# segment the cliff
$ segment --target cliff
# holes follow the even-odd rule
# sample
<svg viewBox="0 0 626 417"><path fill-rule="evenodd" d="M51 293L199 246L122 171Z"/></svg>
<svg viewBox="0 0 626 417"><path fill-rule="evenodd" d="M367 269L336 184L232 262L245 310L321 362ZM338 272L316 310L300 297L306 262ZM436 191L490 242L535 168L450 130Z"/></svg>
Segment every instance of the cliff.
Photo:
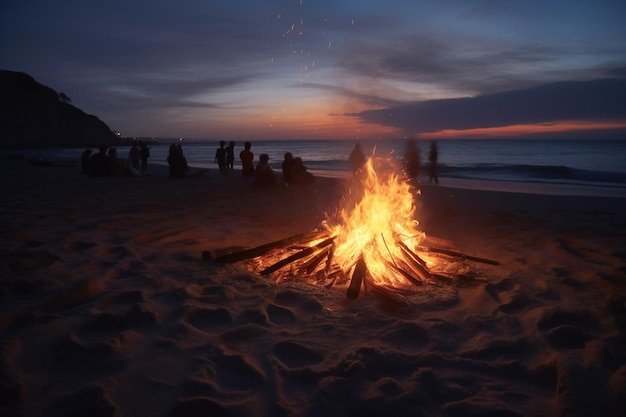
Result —
<svg viewBox="0 0 626 417"><path fill-rule="evenodd" d="M70 147L93 147L101 144L113 144L119 141L107 125L95 116L86 114L81 110L62 100L56 91L35 81L32 77L24 73L0 70L0 148Z"/></svg>

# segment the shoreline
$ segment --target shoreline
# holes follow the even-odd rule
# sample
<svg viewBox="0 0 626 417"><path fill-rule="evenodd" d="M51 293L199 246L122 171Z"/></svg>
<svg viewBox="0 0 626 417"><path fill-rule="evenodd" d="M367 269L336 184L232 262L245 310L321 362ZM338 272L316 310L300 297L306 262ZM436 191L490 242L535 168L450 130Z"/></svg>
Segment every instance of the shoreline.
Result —
<svg viewBox="0 0 626 417"><path fill-rule="evenodd" d="M440 174L441 186L445 187L508 192L520 192L530 194L545 194L626 198L626 186L621 183L610 182L576 181L572 180L544 179L523 178L510 180L495 178L471 178L455 177L452 172L449 177ZM310 167L309 171L317 177L342 179L351 177L351 173L347 170L320 170ZM73 165L78 166L80 157L79 153L80 149L75 150L76 155L70 158L71 153L63 153L64 148L59 148L57 154L58 160L50 159L62 165ZM38 150L23 150L21 156L28 155L44 158L54 155L54 150L46 148ZM189 160L190 165L202 169L218 170L216 164L200 162ZM156 158L149 159L149 165L153 167L167 167L166 159ZM11 154L12 150L3 150L0 154L7 157ZM275 171L280 172L279 164L275 161L270 164L274 166ZM421 175L420 182L427 183L427 175ZM210 145L211 142L202 142L201 145ZM161 153L157 155L164 158Z"/></svg>

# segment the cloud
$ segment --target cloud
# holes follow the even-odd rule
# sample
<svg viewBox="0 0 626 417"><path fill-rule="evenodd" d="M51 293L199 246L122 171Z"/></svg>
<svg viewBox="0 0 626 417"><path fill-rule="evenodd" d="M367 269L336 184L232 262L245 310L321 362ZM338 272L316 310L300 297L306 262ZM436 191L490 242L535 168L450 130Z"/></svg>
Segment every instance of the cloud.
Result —
<svg viewBox="0 0 626 417"><path fill-rule="evenodd" d="M572 120L605 121L626 119L626 78L609 78L587 81L573 81L550 83L528 88L499 93L480 95L473 97L424 101L400 105L378 110L371 110L350 114L364 121L398 128L411 133L433 132L446 129L460 130L507 126L519 124L533 124Z"/></svg>

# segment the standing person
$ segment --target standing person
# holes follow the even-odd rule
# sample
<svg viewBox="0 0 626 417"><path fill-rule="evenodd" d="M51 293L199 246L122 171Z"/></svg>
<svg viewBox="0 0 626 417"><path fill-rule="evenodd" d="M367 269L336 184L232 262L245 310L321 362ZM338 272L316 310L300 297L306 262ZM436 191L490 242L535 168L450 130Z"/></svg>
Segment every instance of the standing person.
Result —
<svg viewBox="0 0 626 417"><path fill-rule="evenodd" d="M408 178L416 178L419 176L421 169L421 160L420 151L417 145L414 140L410 139L407 142L407 147L405 155L405 173Z"/></svg>
<svg viewBox="0 0 626 417"><path fill-rule="evenodd" d="M250 149L251 149L251 142L245 142L244 146L244 150L240 154L240 158L242 162L242 174L245 176L253 176L255 171L253 160L253 154Z"/></svg>
<svg viewBox="0 0 626 417"><path fill-rule="evenodd" d="M84 150L81 156L81 164L82 172L84 173L88 173L90 172L89 165L90 159L92 155L92 150L88 148Z"/></svg>
<svg viewBox="0 0 626 417"><path fill-rule="evenodd" d="M429 159L430 165L430 171L429 184L434 179L436 184L439 184L437 173L437 169L438 151L436 141L432 141L430 147Z"/></svg>
<svg viewBox="0 0 626 417"><path fill-rule="evenodd" d="M284 153L284 159L282 163L283 184L287 187L291 181L293 177L294 161L293 156L291 152Z"/></svg>
<svg viewBox="0 0 626 417"><path fill-rule="evenodd" d="M225 145L225 141L220 141L220 147L217 149L215 157L215 162L217 162L219 167L220 173L224 174L227 172L226 163L226 151L224 147Z"/></svg>
<svg viewBox="0 0 626 417"><path fill-rule="evenodd" d="M142 176L142 172L140 167L141 155L139 147L136 141L134 140L128 156L128 168L131 176Z"/></svg>
<svg viewBox="0 0 626 417"><path fill-rule="evenodd" d="M121 176L125 175L126 168L123 160L118 158L117 150L114 146L108 150L109 163L110 165L109 171L110 175L115 176Z"/></svg>
<svg viewBox="0 0 626 417"><path fill-rule="evenodd" d="M169 148L169 153L167 159L168 164L169 168L169 178L180 178L186 176L189 169L186 159L183 155L180 145L171 144Z"/></svg>
<svg viewBox="0 0 626 417"><path fill-rule="evenodd" d="M143 171L146 172L147 170L147 161L150 156L150 151L146 143L142 141L140 143L140 152L141 166Z"/></svg>
<svg viewBox="0 0 626 417"><path fill-rule="evenodd" d="M228 146L226 149L226 168L229 173L232 173L234 169L234 159L235 157L234 152L234 148L236 143L234 141L230 141Z"/></svg>
<svg viewBox="0 0 626 417"><path fill-rule="evenodd" d="M355 143L352 151L349 157L349 161L354 175L359 171L366 161L364 154L361 148L359 143Z"/></svg>

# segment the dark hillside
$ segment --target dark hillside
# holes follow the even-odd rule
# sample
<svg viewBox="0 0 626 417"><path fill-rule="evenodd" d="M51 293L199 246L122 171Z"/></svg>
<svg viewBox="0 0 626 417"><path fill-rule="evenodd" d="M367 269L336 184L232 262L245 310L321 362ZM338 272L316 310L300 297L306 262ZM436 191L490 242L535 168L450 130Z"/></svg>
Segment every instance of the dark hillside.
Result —
<svg viewBox="0 0 626 417"><path fill-rule="evenodd" d="M95 116L86 113L61 99L58 93L51 88L40 84L27 74L19 72L0 70L0 148L70 147L96 146L102 143L111 144L118 142L117 138L108 126Z"/></svg>

